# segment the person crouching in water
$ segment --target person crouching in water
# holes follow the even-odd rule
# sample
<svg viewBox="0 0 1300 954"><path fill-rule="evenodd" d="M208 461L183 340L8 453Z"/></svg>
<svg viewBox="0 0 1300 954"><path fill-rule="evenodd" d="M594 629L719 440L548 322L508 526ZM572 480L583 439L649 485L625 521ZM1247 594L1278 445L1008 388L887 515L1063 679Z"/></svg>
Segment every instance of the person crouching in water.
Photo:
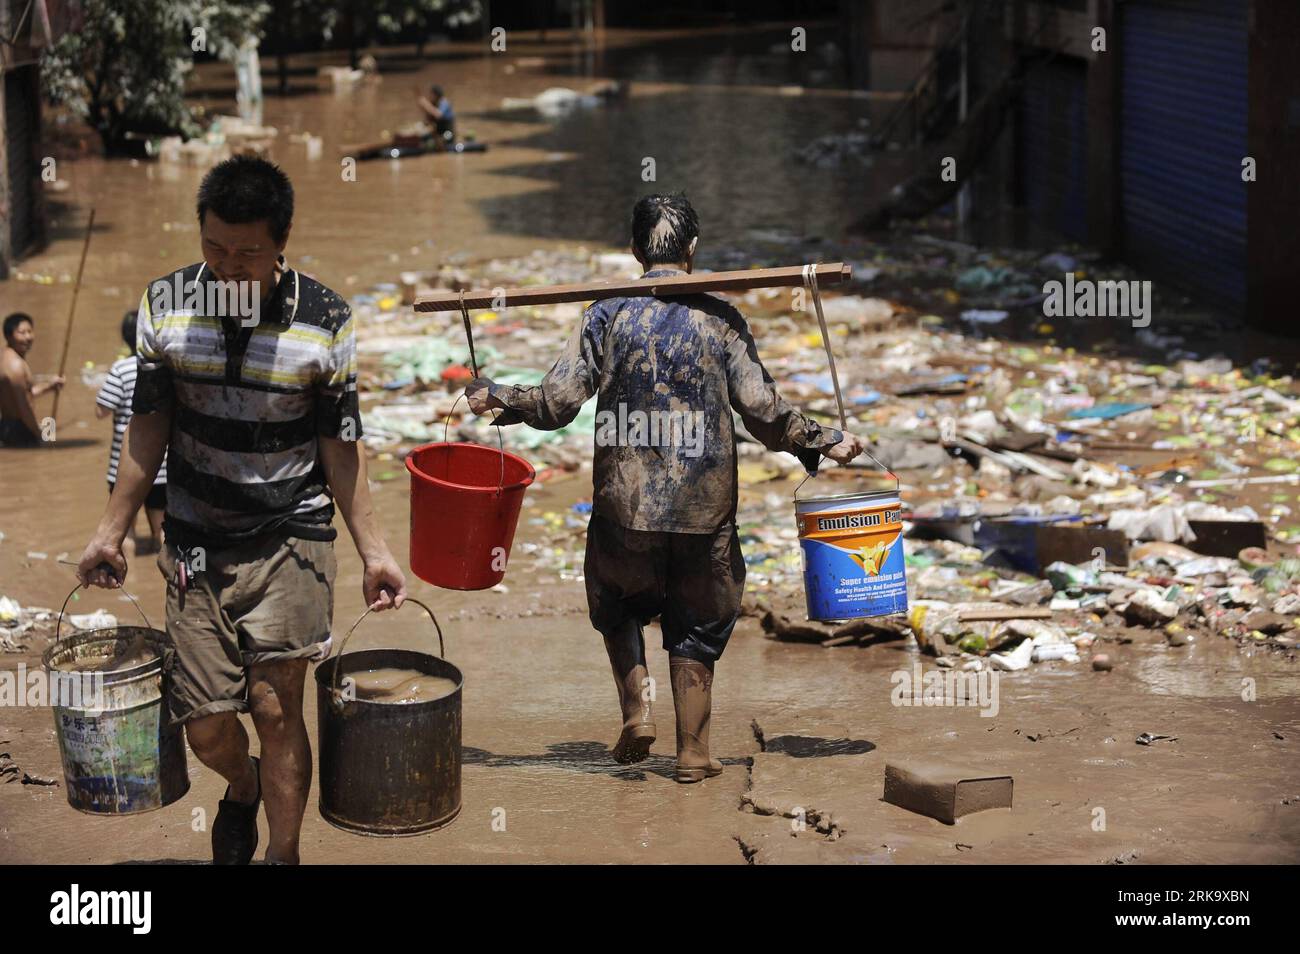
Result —
<svg viewBox="0 0 1300 954"><path fill-rule="evenodd" d="M545 431L568 425L591 394L598 394L593 477L593 509L587 533L585 577L591 623L603 636L620 697L623 726L611 754L620 763L643 761L655 739L642 627L658 615L669 660L677 729L676 781L688 784L721 774L722 764L708 752L714 670L739 616L745 573L736 527L737 461L731 410L737 411L749 433L771 450L795 454L809 471L815 471L823 454L845 464L866 449L861 437L820 426L785 402L763 365L745 319L731 304L710 294L602 299L587 308L564 351L538 387L509 387L478 377L465 391L474 414L500 409L497 425L523 423ZM693 269L699 234L698 216L684 195L646 195L632 209L632 251L648 278L689 273Z"/></svg>
<svg viewBox="0 0 1300 954"><path fill-rule="evenodd" d="M441 86L433 85L430 89L428 96L418 95L417 99L426 120L433 127L435 140L440 148L446 149L455 143L455 126L456 122L454 109L450 100Z"/></svg>

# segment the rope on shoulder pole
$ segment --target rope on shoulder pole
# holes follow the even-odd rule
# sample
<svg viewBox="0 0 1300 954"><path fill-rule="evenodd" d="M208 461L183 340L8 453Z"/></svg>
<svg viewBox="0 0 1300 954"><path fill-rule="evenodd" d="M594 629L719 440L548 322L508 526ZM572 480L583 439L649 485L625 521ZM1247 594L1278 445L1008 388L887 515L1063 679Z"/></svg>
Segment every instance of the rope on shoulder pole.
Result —
<svg viewBox="0 0 1300 954"><path fill-rule="evenodd" d="M476 381L480 376L479 368L477 362L471 321L465 301L465 292L463 288L460 292L459 303L468 345L472 372ZM501 482L502 488L504 481L504 450L502 444L501 451ZM493 425L495 425L500 413L494 410L493 415ZM501 439L500 426L498 426L498 438L500 443ZM446 429L444 435L444 443L446 440Z"/></svg>
<svg viewBox="0 0 1300 954"><path fill-rule="evenodd" d="M818 320L823 344L827 357L842 431L848 431L846 414L829 332L821 302L817 276L817 264L808 264L803 267L804 284L811 295ZM864 449L863 453L881 468L887 475L898 483L899 479L889 468L868 451ZM813 474L808 474L795 490L796 497L799 489Z"/></svg>
<svg viewBox="0 0 1300 954"><path fill-rule="evenodd" d="M803 269L804 284L812 297L823 343L826 352L842 430L847 431L847 420L828 329L821 302L815 264L806 264Z"/></svg>
<svg viewBox="0 0 1300 954"><path fill-rule="evenodd" d="M465 292L463 288L460 292L459 304L468 345L471 367L475 378L479 378L479 371L476 358L471 320L465 302Z"/></svg>
<svg viewBox="0 0 1300 954"><path fill-rule="evenodd" d="M77 302L95 219L96 209L91 207L77 275L72 297L59 366L58 376L63 377L65 372ZM62 388L56 390L50 418L57 420L58 406Z"/></svg>

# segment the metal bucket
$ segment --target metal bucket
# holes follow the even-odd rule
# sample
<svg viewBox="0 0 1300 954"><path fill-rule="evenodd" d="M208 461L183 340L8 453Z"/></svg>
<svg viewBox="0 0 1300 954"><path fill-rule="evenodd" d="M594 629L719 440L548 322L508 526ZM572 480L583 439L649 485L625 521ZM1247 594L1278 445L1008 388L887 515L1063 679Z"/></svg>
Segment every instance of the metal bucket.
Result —
<svg viewBox="0 0 1300 954"><path fill-rule="evenodd" d="M337 828L366 835L394 836L418 834L448 825L461 810L461 742L463 674L443 658L409 650L381 649L342 654L348 640L370 609L348 631L338 654L316 668L320 773L319 809L323 818ZM348 673L388 667L405 668L454 681L457 687L447 696L424 702L402 704L346 698L340 689L340 678ZM418 600L406 599L427 611L438 634L440 654L445 655L441 629L431 610Z"/></svg>
<svg viewBox="0 0 1300 954"><path fill-rule="evenodd" d="M802 558L808 619L831 623L907 612L908 607L903 546L900 495L897 486L893 490L861 492L799 499L796 490L795 506Z"/></svg>
<svg viewBox="0 0 1300 954"><path fill-rule="evenodd" d="M152 628L145 616L146 627L117 627L77 633L60 639L59 634L70 593L59 613L54 642L43 654L42 662L47 674L59 673L59 685L66 687L76 682L78 698L52 701L69 805L90 814L126 815L149 811L169 805L184 796L190 787L182 728L168 725L163 686L171 646L166 633ZM157 654L152 660L118 671L93 674L94 693L80 692L91 673L76 673L65 668L71 664L111 658L138 639Z"/></svg>

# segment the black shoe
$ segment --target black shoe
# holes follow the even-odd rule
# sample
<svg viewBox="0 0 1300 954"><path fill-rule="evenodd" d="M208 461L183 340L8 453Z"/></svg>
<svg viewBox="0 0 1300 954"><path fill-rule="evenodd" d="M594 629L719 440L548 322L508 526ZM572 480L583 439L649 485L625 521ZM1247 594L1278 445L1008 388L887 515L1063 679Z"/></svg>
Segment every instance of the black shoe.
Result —
<svg viewBox="0 0 1300 954"><path fill-rule="evenodd" d="M230 799L229 787L219 805L217 815L212 827L213 865L249 865L258 847L257 817L261 802L260 763L259 758L251 758L258 777L258 793L253 803L247 805Z"/></svg>

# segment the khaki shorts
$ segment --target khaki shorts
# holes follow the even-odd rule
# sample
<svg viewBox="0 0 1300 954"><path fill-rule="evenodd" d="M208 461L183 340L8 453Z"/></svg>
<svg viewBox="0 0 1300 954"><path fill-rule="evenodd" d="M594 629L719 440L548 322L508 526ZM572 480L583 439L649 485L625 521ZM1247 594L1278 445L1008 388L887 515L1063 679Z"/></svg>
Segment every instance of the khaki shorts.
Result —
<svg viewBox="0 0 1300 954"><path fill-rule="evenodd" d="M255 664L299 658L322 659L329 653L336 561L332 542L308 540L272 534L232 548L207 551L205 569L194 573L183 595L176 583L177 548L168 542L159 553L157 564L167 582L166 625L174 653L169 665L168 705L173 724L223 711L247 712L247 668Z"/></svg>

